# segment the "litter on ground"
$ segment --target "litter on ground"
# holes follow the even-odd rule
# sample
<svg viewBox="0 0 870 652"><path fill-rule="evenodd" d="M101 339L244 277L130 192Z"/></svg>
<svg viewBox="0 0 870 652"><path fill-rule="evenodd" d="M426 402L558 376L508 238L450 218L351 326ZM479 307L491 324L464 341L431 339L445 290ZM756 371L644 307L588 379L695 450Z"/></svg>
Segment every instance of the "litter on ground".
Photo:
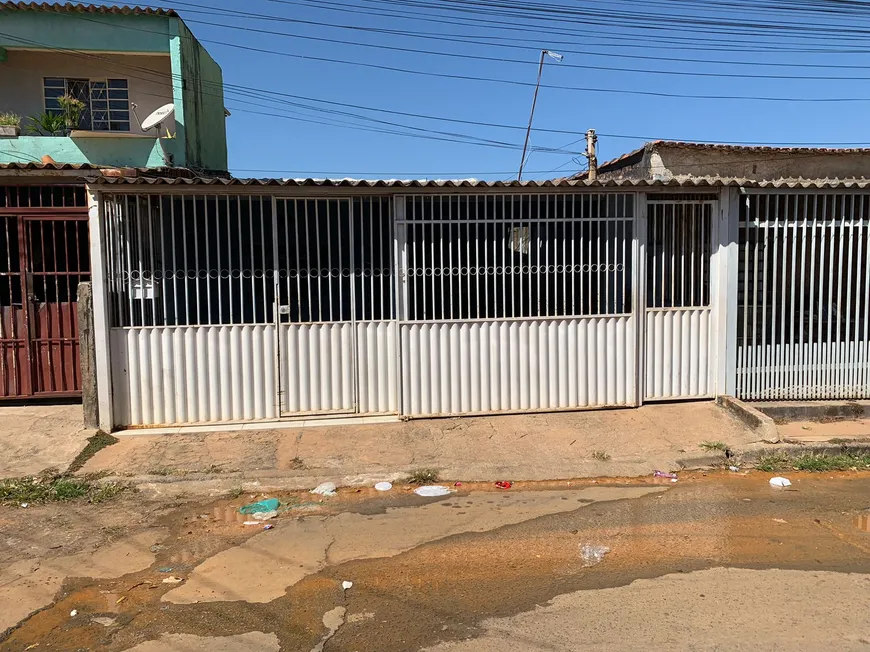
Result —
<svg viewBox="0 0 870 652"><path fill-rule="evenodd" d="M661 470L656 470L653 475L656 477L672 479L677 479L678 477L676 473L672 473L660 471Z"/></svg>
<svg viewBox="0 0 870 652"><path fill-rule="evenodd" d="M272 499L267 499L246 505L239 509L240 513L253 515L259 513L276 511L280 504L278 499L270 498Z"/></svg>
<svg viewBox="0 0 870 652"><path fill-rule="evenodd" d="M588 544L582 544L580 552L585 567L589 567L597 564L601 562L606 554L610 552L610 548L605 546L586 543Z"/></svg>
<svg viewBox="0 0 870 652"><path fill-rule="evenodd" d="M324 482L319 485L309 493L316 494L326 496L332 496L336 494L336 485L331 482Z"/></svg>
<svg viewBox="0 0 870 652"><path fill-rule="evenodd" d="M342 582L342 586L343 590L347 590L353 587L353 582L346 580Z"/></svg>
<svg viewBox="0 0 870 652"><path fill-rule="evenodd" d="M385 482L379 482L374 485L374 488L378 491L388 491L392 489L392 483L384 481Z"/></svg>
<svg viewBox="0 0 870 652"><path fill-rule="evenodd" d="M495 483L495 487L502 489L509 489L512 487L512 483L509 481L499 481Z"/></svg>
<svg viewBox="0 0 870 652"><path fill-rule="evenodd" d="M414 490L414 493L420 496L427 497L435 497L447 495L451 493L451 490L447 487L440 485L428 485L419 487Z"/></svg>
<svg viewBox="0 0 870 652"><path fill-rule="evenodd" d="M769 484L774 487L784 488L792 485L792 483L787 478L781 477L774 477L769 480Z"/></svg>
<svg viewBox="0 0 870 652"><path fill-rule="evenodd" d="M183 582L183 579L175 576L171 576L162 580L163 583L170 584L177 584Z"/></svg>

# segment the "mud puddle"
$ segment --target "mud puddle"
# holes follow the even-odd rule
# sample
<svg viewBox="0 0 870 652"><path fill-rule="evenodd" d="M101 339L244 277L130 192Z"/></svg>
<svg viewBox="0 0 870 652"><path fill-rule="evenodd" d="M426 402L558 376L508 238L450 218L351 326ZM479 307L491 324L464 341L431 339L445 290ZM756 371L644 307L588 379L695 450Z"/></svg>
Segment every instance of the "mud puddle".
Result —
<svg viewBox="0 0 870 652"><path fill-rule="evenodd" d="M794 492L771 490L764 474L686 474L669 486L583 481L551 483L536 493L520 484L505 492L488 484L456 487L458 493L438 501L420 499L404 487L386 496L370 490L345 490L321 503L302 493L282 496L294 508L281 513L271 532L238 523L236 509L259 495L182 508L158 523L170 532L154 549L154 563L146 570L104 580L68 579L57 602L27 620L0 643L0 650L49 649L127 650L150 640L148 650L172 649L180 635L187 641L241 641L255 633L278 638L282 650L313 650L335 626L323 649L403 651L476 635L483 618L515 615L571 591L621 586L637 579L723 566L870 572L870 535L856 524L867 508L870 475L791 476ZM588 542L612 549L599 565L585 567L579 550ZM343 609L341 621L323 619ZM180 584L163 583L169 576L182 579ZM341 583L349 579L354 585L345 591ZM615 490L611 496L588 493Z"/></svg>

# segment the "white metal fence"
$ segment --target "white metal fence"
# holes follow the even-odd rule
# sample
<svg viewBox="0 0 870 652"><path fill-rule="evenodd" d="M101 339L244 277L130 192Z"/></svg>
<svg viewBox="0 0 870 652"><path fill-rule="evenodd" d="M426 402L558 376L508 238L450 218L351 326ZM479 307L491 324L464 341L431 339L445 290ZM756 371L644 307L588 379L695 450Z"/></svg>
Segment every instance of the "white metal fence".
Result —
<svg viewBox="0 0 870 652"><path fill-rule="evenodd" d="M397 225L400 256L403 414L422 415L635 404L635 325L632 312L634 194L509 195L456 195L407 197Z"/></svg>
<svg viewBox="0 0 870 652"><path fill-rule="evenodd" d="M742 199L740 218L740 258L737 366L737 394L744 399L823 399L870 398L870 331L870 266L866 265L870 246L870 194L836 193L786 193L752 194Z"/></svg>
<svg viewBox="0 0 870 652"><path fill-rule="evenodd" d="M648 202L647 248L646 366L645 399L702 397L712 394L710 355L711 345L711 260L713 236L713 211L716 201L670 199Z"/></svg>

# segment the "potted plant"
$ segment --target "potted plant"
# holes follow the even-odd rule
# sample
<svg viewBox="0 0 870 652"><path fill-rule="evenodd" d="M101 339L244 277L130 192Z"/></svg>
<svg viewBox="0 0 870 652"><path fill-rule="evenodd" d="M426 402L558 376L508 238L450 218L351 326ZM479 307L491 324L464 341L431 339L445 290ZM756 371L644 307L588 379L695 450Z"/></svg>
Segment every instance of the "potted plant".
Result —
<svg viewBox="0 0 870 652"><path fill-rule="evenodd" d="M57 101L60 107L64 121L64 126L67 132L80 128L81 117L85 109L85 103L82 101L68 94L58 97Z"/></svg>
<svg viewBox="0 0 870 652"><path fill-rule="evenodd" d="M63 134L65 130L65 119L63 115L45 112L34 116L29 117L29 123L27 127L28 133L33 135L48 136L55 136Z"/></svg>
<svg viewBox="0 0 870 652"><path fill-rule="evenodd" d="M17 114L10 112L0 113L0 137L16 137L20 135L20 126L21 118Z"/></svg>

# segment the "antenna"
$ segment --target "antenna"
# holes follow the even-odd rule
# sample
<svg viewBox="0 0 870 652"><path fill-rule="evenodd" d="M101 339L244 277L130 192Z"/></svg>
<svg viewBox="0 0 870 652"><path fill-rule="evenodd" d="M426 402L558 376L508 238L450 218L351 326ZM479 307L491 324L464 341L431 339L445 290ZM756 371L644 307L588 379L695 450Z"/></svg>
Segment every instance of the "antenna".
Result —
<svg viewBox="0 0 870 652"><path fill-rule="evenodd" d="M171 152L167 152L160 136L163 121L174 114L175 107L173 103L169 103L160 107L147 116L144 121L140 121L136 110L138 108L135 103L131 103L131 109L142 131L146 132L152 129L156 129L157 134L157 138L160 143L163 155L164 163L168 166L172 166L174 157Z"/></svg>

